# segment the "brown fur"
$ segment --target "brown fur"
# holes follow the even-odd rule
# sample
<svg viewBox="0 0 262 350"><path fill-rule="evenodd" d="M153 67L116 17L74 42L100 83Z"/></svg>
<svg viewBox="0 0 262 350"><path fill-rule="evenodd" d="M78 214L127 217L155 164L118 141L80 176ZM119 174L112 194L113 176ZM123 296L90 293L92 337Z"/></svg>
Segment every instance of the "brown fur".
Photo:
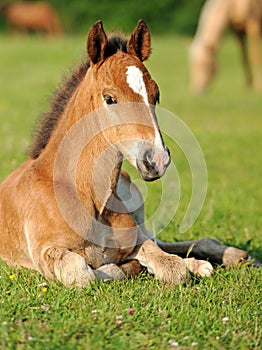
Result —
<svg viewBox="0 0 262 350"><path fill-rule="evenodd" d="M2 11L5 15L7 23L10 28L14 28L23 31L27 32L31 30L35 31L39 33L56 34L62 34L62 29L59 17L55 10L49 3L45 2L34 2L24 1L22 2L16 2L8 4L2 6Z"/></svg>
<svg viewBox="0 0 262 350"><path fill-rule="evenodd" d="M216 71L216 53L225 30L229 27L235 32L240 43L242 52L243 62L247 83L251 85L255 89L262 90L262 82L261 43L260 39L261 35L262 13L262 0L207 0L203 8L200 17L198 27L190 51L190 66L191 82L193 90L197 92L204 91L209 85Z"/></svg>

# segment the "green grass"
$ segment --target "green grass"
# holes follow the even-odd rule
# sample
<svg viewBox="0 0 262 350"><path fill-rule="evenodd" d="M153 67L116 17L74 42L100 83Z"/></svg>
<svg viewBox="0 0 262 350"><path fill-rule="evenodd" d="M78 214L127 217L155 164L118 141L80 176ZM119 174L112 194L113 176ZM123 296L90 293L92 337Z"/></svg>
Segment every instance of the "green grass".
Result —
<svg viewBox="0 0 262 350"><path fill-rule="evenodd" d="M100 284L81 289L74 288L68 289L57 283L50 283L34 271L11 268L0 262L0 349L190 349L260 349L261 331L262 269L252 269L245 266L228 269L218 268L210 279L193 280L188 286L168 288L149 276L143 275L133 280ZM262 259L262 241L261 237L262 219L261 201L262 197L261 176L262 152L262 96L246 89L237 44L231 39L226 39L219 53L219 72L209 92L203 96L194 96L190 93L187 62L188 39L176 37L155 37L153 41L153 53L147 65L161 89L161 106L178 115L193 131L203 149L208 169L208 192L202 212L193 227L185 233L180 233L178 228L189 201L191 190L191 176L189 167L178 147L171 145L173 158L178 170L182 187L182 194L177 213L171 223L161 234L161 238L167 240L184 240L205 237L214 237L224 243L247 248L254 257ZM0 72L1 79L0 90L0 179L3 179L25 159L24 151L30 143L30 135L38 114L47 107L47 97L70 66L79 60L85 48L85 37L69 37L58 39L49 39L1 36ZM146 206L147 215L151 216L157 204L151 199L159 197L160 189L156 182L150 185ZM128 313L129 309L135 310L133 316Z"/></svg>

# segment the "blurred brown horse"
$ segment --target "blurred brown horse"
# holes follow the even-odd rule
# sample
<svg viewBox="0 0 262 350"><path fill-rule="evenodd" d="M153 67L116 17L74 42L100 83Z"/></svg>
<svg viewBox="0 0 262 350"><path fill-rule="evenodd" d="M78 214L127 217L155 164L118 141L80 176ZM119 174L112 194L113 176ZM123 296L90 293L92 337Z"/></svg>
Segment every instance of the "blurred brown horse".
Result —
<svg viewBox="0 0 262 350"><path fill-rule="evenodd" d="M59 17L54 8L49 4L45 2L17 2L1 5L0 10L5 16L7 21L7 25L11 28L20 30L25 32L34 31L38 33L44 33L53 35L62 33L62 29Z"/></svg>
<svg viewBox="0 0 262 350"><path fill-rule="evenodd" d="M248 85L251 85L254 89L259 90L262 88L262 82L260 42L262 15L262 0L208 0L203 7L200 17L198 28L191 46L190 53L190 68L192 87L194 91L201 92L207 88L216 70L215 56L222 36L227 27L231 27L240 41L245 72Z"/></svg>

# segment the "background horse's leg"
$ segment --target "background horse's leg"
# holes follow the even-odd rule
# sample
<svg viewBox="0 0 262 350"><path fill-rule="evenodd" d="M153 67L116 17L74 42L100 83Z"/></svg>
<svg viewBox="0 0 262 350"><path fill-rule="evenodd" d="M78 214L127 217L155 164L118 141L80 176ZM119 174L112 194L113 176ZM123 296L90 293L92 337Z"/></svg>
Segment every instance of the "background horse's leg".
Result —
<svg viewBox="0 0 262 350"><path fill-rule="evenodd" d="M261 26L260 21L253 18L249 18L251 19L247 22L246 29L248 41L248 52L252 73L252 84L254 88L254 89L261 90L262 88L262 73L261 50Z"/></svg>
<svg viewBox="0 0 262 350"><path fill-rule="evenodd" d="M248 86L252 86L252 74L249 59L248 55L247 38L245 31L235 30L233 29L239 41L242 55L242 59L246 80Z"/></svg>
<svg viewBox="0 0 262 350"><path fill-rule="evenodd" d="M203 239L192 241L170 243L162 242L161 240L157 240L157 244L165 251L172 254L176 254L182 257L194 257L197 259L202 259L210 261L213 264L224 264L224 266L232 266L244 261L248 260L248 254L247 252L233 247L229 247L221 244L217 241L213 239L207 238L203 238Z"/></svg>

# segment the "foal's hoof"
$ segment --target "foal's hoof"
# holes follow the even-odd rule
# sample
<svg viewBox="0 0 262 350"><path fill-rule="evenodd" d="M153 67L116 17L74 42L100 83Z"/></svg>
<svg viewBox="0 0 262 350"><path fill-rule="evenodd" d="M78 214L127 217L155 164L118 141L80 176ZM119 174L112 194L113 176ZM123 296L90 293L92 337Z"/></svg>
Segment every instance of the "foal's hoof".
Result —
<svg viewBox="0 0 262 350"><path fill-rule="evenodd" d="M126 277L124 273L116 264L110 263L111 264L106 264L95 270L94 271L96 277L99 281L106 280L121 280L126 278Z"/></svg>
<svg viewBox="0 0 262 350"><path fill-rule="evenodd" d="M188 268L191 273L197 276L204 277L210 277L213 271L213 267L212 266L208 261L202 260L198 260L194 258L186 258L184 260Z"/></svg>
<svg viewBox="0 0 262 350"><path fill-rule="evenodd" d="M172 285L184 284L188 282L190 279L190 274L188 270L187 266L183 259L175 255L167 254L166 255L161 257L159 263L159 268L156 272L155 275L157 279L166 284L171 286Z"/></svg>
<svg viewBox="0 0 262 350"><path fill-rule="evenodd" d="M248 258L248 254L247 252L234 247L229 247L225 249L222 260L225 267L230 267L238 264L242 262L246 262Z"/></svg>

